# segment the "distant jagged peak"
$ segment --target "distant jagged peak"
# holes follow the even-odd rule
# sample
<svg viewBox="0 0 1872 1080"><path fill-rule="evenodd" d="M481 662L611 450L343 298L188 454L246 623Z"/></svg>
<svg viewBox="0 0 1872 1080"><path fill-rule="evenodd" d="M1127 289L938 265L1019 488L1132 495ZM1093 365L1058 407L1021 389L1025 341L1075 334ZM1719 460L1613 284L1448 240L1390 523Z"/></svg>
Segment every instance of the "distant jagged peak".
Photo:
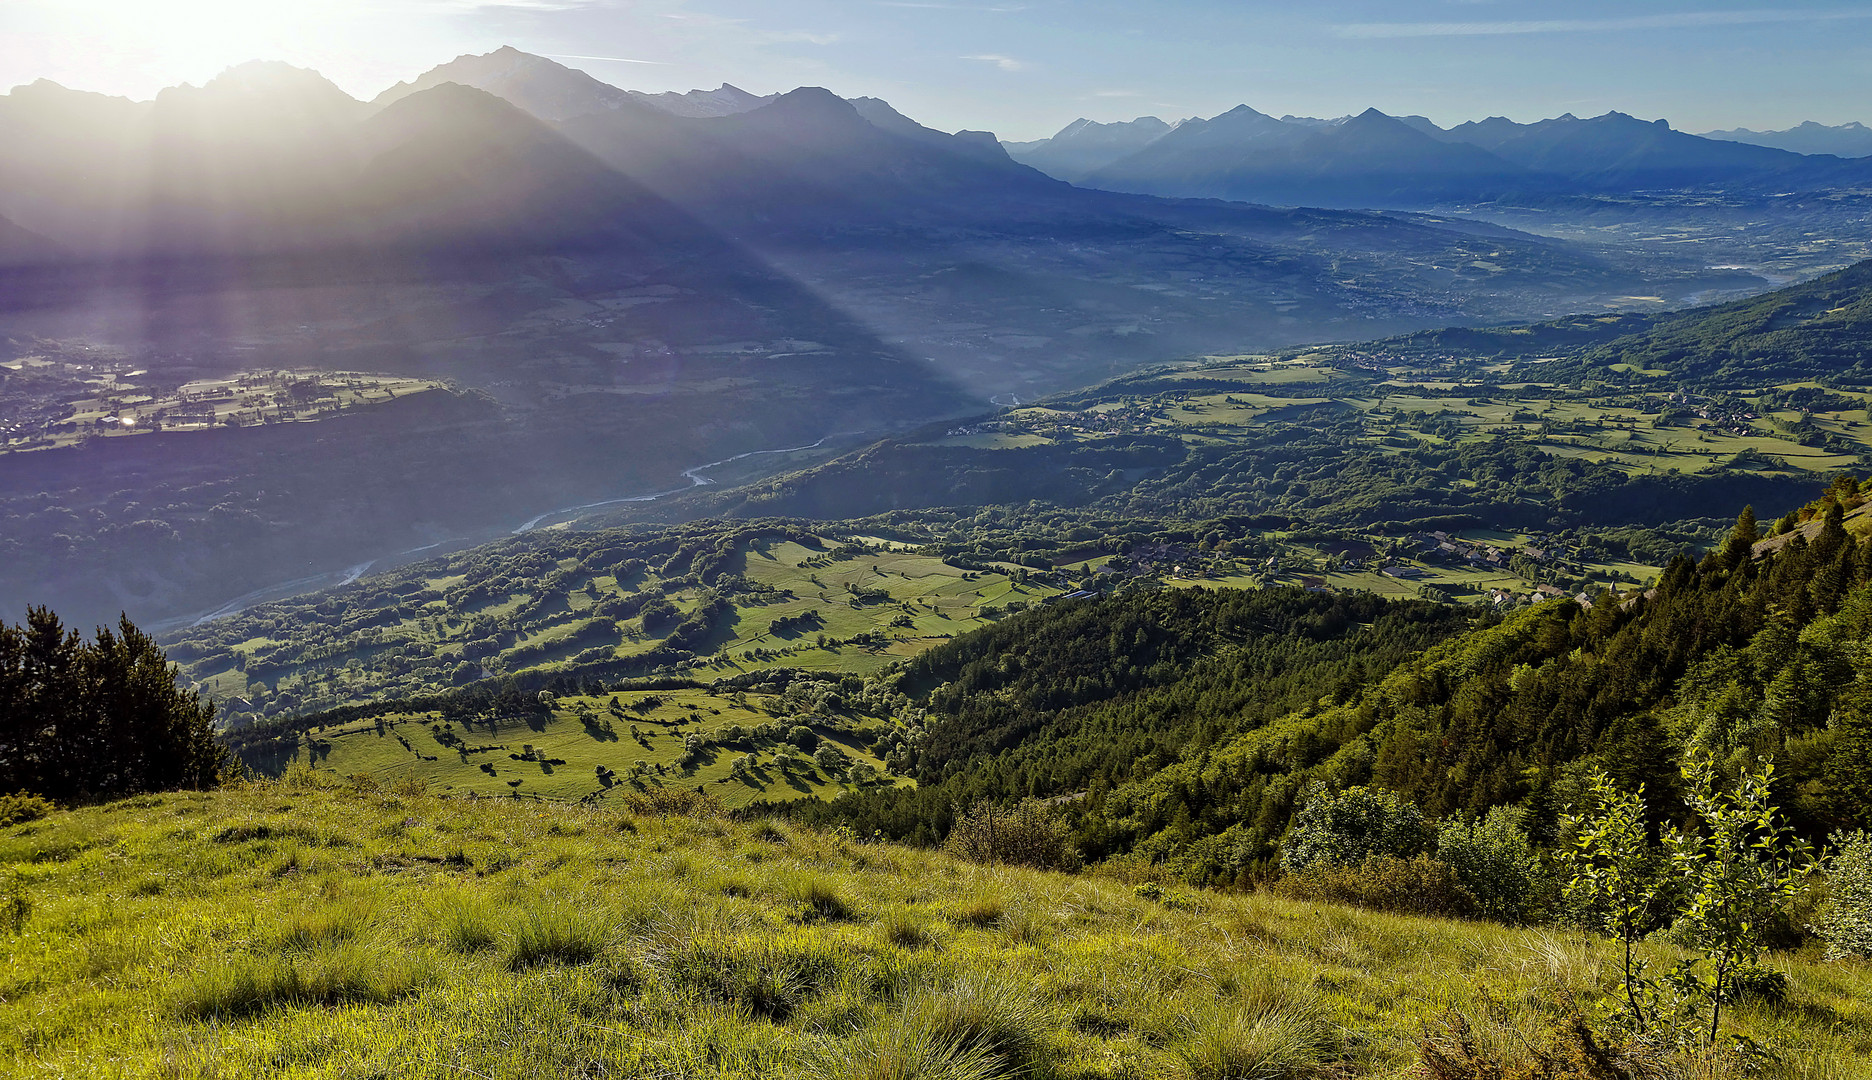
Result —
<svg viewBox="0 0 1872 1080"><path fill-rule="evenodd" d="M690 118L712 118L739 114L752 111L778 99L778 94L756 95L724 81L716 90L696 89L684 92L647 93L640 91L626 91L635 99L670 114Z"/></svg>
<svg viewBox="0 0 1872 1080"><path fill-rule="evenodd" d="M538 118L552 124L594 113L642 107L636 95L594 78L588 73L508 45L487 54L465 54L429 70L410 82L400 82L376 98L372 106L381 109L412 94L450 82L493 93Z"/></svg>
<svg viewBox="0 0 1872 1080"><path fill-rule="evenodd" d="M363 105L317 71L277 61L255 60L229 67L199 86L184 84L163 89L156 96L154 104L158 116L171 112L199 111L252 113L281 112L282 116L325 113L351 120L361 113Z"/></svg>
<svg viewBox="0 0 1872 1080"><path fill-rule="evenodd" d="M1098 122L1083 117L1075 120L1053 136L1054 140L1066 140L1091 137L1162 134L1172 129L1171 124L1155 116L1140 116L1130 121Z"/></svg>

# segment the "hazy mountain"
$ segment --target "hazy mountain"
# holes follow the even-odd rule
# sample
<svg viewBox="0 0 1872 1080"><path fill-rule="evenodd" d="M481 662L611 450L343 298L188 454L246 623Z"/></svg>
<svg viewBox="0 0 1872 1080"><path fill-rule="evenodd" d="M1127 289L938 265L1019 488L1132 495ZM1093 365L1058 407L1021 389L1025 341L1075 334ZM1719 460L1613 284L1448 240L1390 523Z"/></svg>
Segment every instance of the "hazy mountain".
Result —
<svg viewBox="0 0 1872 1080"><path fill-rule="evenodd" d="M673 115L694 118L721 117L749 111L776 100L780 95L757 96L724 82L716 91L698 89L680 93L672 91L654 94L637 91L626 91L632 98Z"/></svg>
<svg viewBox="0 0 1872 1080"><path fill-rule="evenodd" d="M1523 169L1476 147L1439 140L1373 109L1339 124L1318 127L1282 121L1243 106L1210 120L1186 122L1133 154L1086 177L1087 184L1108 189L1162 195L1325 206L1410 204L1464 192L1507 190L1522 180Z"/></svg>
<svg viewBox="0 0 1872 1080"><path fill-rule="evenodd" d="M44 236L22 227L4 218L0 218L0 266L26 266L59 261L69 256L67 250Z"/></svg>
<svg viewBox="0 0 1872 1080"><path fill-rule="evenodd" d="M1744 143L1784 150L1806 155L1830 155L1845 158L1872 156L1872 129L1857 121L1829 127L1809 120L1793 128L1779 131L1755 131L1743 128L1703 133L1702 138Z"/></svg>
<svg viewBox="0 0 1872 1080"><path fill-rule="evenodd" d="M381 109L412 94L447 83L454 83L487 91L548 122L555 123L593 112L643 108L641 97L598 80L583 72L507 46L483 55L464 55L430 70L410 82L401 82L380 94L372 104Z"/></svg>
<svg viewBox="0 0 1872 1080"><path fill-rule="evenodd" d="M358 182L357 216L380 241L455 249L492 246L530 251L556 250L566 247L636 250L676 244L697 251L719 246L712 236L674 208L512 104L484 91L449 83L406 97L371 118L361 133L371 156Z"/></svg>
<svg viewBox="0 0 1872 1080"><path fill-rule="evenodd" d="M1480 147L1531 172L1603 188L1679 186L1718 183L1788 171L1806 164L1799 154L1763 147L1707 139L1673 130L1665 120L1645 121L1617 111L1585 120L1569 114L1531 124L1519 124L1499 116L1450 128L1442 138Z"/></svg>
<svg viewBox="0 0 1872 1080"><path fill-rule="evenodd" d="M867 122L884 131L966 156L1001 165L1010 165L1014 162L993 133L967 130L949 134L923 125L903 115L881 99L861 97L848 100L855 111Z"/></svg>
<svg viewBox="0 0 1872 1080"><path fill-rule="evenodd" d="M1171 125L1153 115L1127 122L1099 123L1083 118L1076 120L1048 139L1004 144L1011 157L1056 178L1073 182L1142 148L1171 130Z"/></svg>

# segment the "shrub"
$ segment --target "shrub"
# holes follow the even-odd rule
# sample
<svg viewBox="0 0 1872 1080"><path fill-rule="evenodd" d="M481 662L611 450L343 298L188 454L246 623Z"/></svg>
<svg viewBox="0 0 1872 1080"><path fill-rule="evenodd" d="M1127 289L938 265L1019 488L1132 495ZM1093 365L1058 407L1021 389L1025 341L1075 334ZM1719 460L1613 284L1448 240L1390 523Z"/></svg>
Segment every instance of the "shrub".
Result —
<svg viewBox="0 0 1872 1080"><path fill-rule="evenodd" d="M1341 867L1357 866L1374 857L1409 858L1423 852L1429 837L1420 809L1386 790L1355 787L1334 794L1319 780L1307 786L1291 827L1281 846L1283 864L1289 872L1305 871L1318 865Z"/></svg>
<svg viewBox="0 0 1872 1080"><path fill-rule="evenodd" d="M1067 870L1078 868L1080 856L1071 843L1070 830L1066 822L1041 801L1028 799L1010 809L999 807L988 799L979 802L957 816L943 848L953 854L981 863L1018 865L1044 869Z"/></svg>
<svg viewBox="0 0 1872 1080"><path fill-rule="evenodd" d="M1496 807L1484 819L1460 818L1446 822L1437 834L1436 858L1454 869L1463 888L1473 897L1482 915L1506 921L1517 921L1524 913L1539 880L1539 861L1521 824L1525 814L1517 808Z"/></svg>
<svg viewBox="0 0 1872 1080"><path fill-rule="evenodd" d="M648 816L681 816L697 818L715 818L723 816L726 812L719 800L713 793L691 788L651 786L646 792L624 792L621 799L622 807L632 813Z"/></svg>
<svg viewBox="0 0 1872 1080"><path fill-rule="evenodd" d="M1295 898L1341 903L1380 911L1443 917L1468 917L1480 911L1476 899L1464 888L1456 869L1422 854L1409 859L1380 854L1352 867L1318 864L1283 879L1276 887L1281 894Z"/></svg>
<svg viewBox="0 0 1872 1080"><path fill-rule="evenodd" d="M1292 1003L1256 1011L1222 1011L1187 1020L1188 1036L1174 1049L1182 1076L1190 1080L1286 1080L1322 1075L1329 1058L1337 1054L1338 1044L1333 1026L1314 1009Z"/></svg>
<svg viewBox="0 0 1872 1080"><path fill-rule="evenodd" d="M1846 958L1872 959L1872 833L1858 831L1838 841L1837 850L1826 862L1827 898L1812 929L1826 944L1825 957L1830 960Z"/></svg>
<svg viewBox="0 0 1872 1080"><path fill-rule="evenodd" d="M21 824L41 819L56 810L56 806L42 797L26 792L10 794L0 794L0 828Z"/></svg>

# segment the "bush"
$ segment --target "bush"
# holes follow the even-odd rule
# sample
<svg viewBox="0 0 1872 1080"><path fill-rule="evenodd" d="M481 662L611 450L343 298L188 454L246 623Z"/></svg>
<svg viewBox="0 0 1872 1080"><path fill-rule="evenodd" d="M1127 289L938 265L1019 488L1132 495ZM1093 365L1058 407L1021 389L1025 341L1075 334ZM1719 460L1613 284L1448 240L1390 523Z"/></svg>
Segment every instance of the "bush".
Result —
<svg viewBox="0 0 1872 1080"><path fill-rule="evenodd" d="M719 800L713 793L689 788L652 786L645 792L625 792L621 799L622 806L632 813L649 816L681 816L697 818L714 818L723 816L726 812Z"/></svg>
<svg viewBox="0 0 1872 1080"><path fill-rule="evenodd" d="M1423 855L1407 859L1386 855L1370 857L1356 866L1317 865L1283 879L1276 887L1281 894L1294 898L1347 904L1380 911L1441 917L1469 917L1481 910L1477 900L1464 888L1455 867Z"/></svg>
<svg viewBox="0 0 1872 1080"><path fill-rule="evenodd" d="M1858 831L1838 841L1838 849L1825 863L1827 895L1812 929L1826 944L1825 957L1830 960L1847 958L1872 959L1872 833Z"/></svg>
<svg viewBox="0 0 1872 1080"><path fill-rule="evenodd" d="M0 828L21 824L41 819L56 810L56 806L48 800L34 794L21 792L14 794L0 794Z"/></svg>
<svg viewBox="0 0 1872 1080"><path fill-rule="evenodd" d="M1436 858L1454 869L1463 888L1474 898L1482 915L1513 922L1523 917L1540 877L1540 863L1521 824L1525 814L1517 808L1497 807L1481 820L1466 818L1448 820L1438 832Z"/></svg>
<svg viewBox="0 0 1872 1080"><path fill-rule="evenodd" d="M1070 870L1079 867L1080 855L1072 845L1069 825L1040 800L1028 799L1010 809L999 807L987 800L980 801L957 817L944 846L945 851L982 863L1019 865L1043 869Z"/></svg>
<svg viewBox="0 0 1872 1080"><path fill-rule="evenodd" d="M1319 780L1307 787L1288 834L1281 846L1283 863L1288 872L1301 872L1317 866L1344 867L1358 866L1375 857L1409 858L1424 851L1430 834L1419 809L1386 790L1355 787L1334 794Z"/></svg>

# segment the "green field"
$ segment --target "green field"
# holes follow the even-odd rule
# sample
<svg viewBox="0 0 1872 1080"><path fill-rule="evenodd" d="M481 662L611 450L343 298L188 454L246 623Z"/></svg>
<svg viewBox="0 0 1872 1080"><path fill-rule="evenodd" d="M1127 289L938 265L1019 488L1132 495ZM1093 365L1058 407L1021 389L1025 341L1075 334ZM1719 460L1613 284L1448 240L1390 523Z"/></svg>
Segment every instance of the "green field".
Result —
<svg viewBox="0 0 1872 1080"><path fill-rule="evenodd" d="M137 798L0 829L6 947L0 950L0 1071L19 1077L417 1078L670 1077L827 1078L943 1075L977 1080L1413 1076L1424 1040L1451 1040L1460 1029L1509 1076L1564 1075L1532 1071L1537 1051L1559 1052L1575 1009L1593 1010L1614 988L1612 945L1571 931L1389 915L1265 895L1227 895L1134 883L1136 879L1014 870L777 824L728 822L699 807L589 806L436 797L299 770L280 783ZM1872 967L1780 953L1769 961L1789 982L1780 1004L1749 997L1725 1012L1725 1028L1772 1049L1765 1080L1861 1080L1872 1075ZM1640 946L1659 970L1677 955L1665 944Z"/></svg>
<svg viewBox="0 0 1872 1080"><path fill-rule="evenodd" d="M791 531L718 525L698 527L696 544L726 544L704 585L684 562L661 569L648 564L664 552L649 540L651 560L630 557L595 534L545 529L490 555L485 549L371 578L339 590L262 607L170 635L164 640L187 677L224 705L227 720L308 712L382 698L435 692L478 679L527 673L601 677L678 671L713 679L778 667L866 674L1006 614L1068 590L1053 577L1015 568L968 570L882 540L850 542Z"/></svg>
<svg viewBox="0 0 1872 1080"><path fill-rule="evenodd" d="M1225 443L1251 438L1265 425L1321 408L1356 411L1364 416L1367 442L1393 448L1493 440L1505 436L1526 438L1549 454L1611 463L1628 472L1704 472L1726 466L1762 472L1827 474L1872 460L1872 394L1828 388L1822 408L1785 408L1787 395L1821 390L1811 382L1790 383L1680 402L1666 391L1616 392L1539 383L1493 384L1484 365L1461 365L1457 378L1431 378L1403 363L1389 369L1353 364L1335 351L1320 351L1296 359L1230 358L1129 378L1048 405L1013 409L994 419L955 430L936 444L982 448L1015 448L1112 439L1144 433L1176 436L1193 445Z"/></svg>
<svg viewBox="0 0 1872 1080"><path fill-rule="evenodd" d="M267 767L281 771L296 764L313 765L350 777L366 777L388 787L412 776L437 792L560 800L605 799L657 789L699 788L729 806L808 797L832 798L844 790L894 783L884 760L866 748L894 728L889 718L855 713L789 716L778 698L718 695L692 689L556 699L550 719L534 725L518 721L448 724L437 714L394 714L325 727L302 736L295 751L271 758ZM785 741L794 725L810 727L818 746L834 745L847 764L835 770L815 764L810 753ZM852 766L863 764L877 774L871 783L854 782ZM685 738L700 735L705 746L694 756L685 753ZM747 736L727 743L723 732L732 725L748 729Z"/></svg>

